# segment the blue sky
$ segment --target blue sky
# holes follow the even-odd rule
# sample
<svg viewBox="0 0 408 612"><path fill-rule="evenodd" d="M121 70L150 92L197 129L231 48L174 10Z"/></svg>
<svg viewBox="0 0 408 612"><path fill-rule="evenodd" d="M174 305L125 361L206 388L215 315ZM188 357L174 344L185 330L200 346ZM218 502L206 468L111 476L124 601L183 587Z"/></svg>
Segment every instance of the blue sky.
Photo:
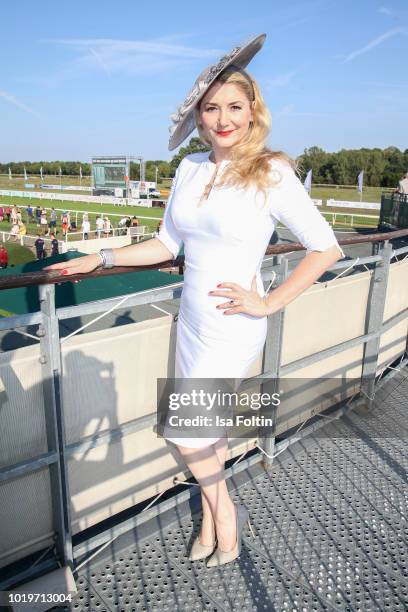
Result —
<svg viewBox="0 0 408 612"><path fill-rule="evenodd" d="M330 151L348 148L396 146L403 150L408 147L408 2L401 0L388 3L372 0L317 0L313 1L234 0L164 1L96 0L53 3L24 1L2 3L0 48L3 61L0 75L0 161L39 160L89 160L94 155L140 154L146 159L171 159L173 154L167 150L169 116L183 100L199 72L237 44L251 36L267 32L265 46L247 68L260 85L273 118L270 146L297 156L307 147L316 145Z"/></svg>

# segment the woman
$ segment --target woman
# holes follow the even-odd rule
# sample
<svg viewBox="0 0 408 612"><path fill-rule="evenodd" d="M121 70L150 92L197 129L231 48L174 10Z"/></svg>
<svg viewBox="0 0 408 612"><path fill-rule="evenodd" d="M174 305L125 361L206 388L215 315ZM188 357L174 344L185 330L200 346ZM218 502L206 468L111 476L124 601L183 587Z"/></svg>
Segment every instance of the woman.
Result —
<svg viewBox="0 0 408 612"><path fill-rule="evenodd" d="M27 229L25 224L21 221L18 222L19 230L19 236L25 236L27 233Z"/></svg>
<svg viewBox="0 0 408 612"><path fill-rule="evenodd" d="M175 376L181 378L242 378L262 350L266 339L267 316L281 309L304 291L343 255L331 228L313 204L293 170L291 159L285 154L272 152L265 145L270 125L269 114L257 85L244 69L263 43L266 35L261 35L239 47L200 74L187 98L173 118L169 148L174 149L197 127L202 140L212 148L210 152L191 154L184 158L178 167L158 236L139 244L116 249L102 249L101 255L91 255L44 269L61 269L66 275L89 272L102 264L103 268L115 265L148 265L175 258L183 242L186 268L177 326ZM203 515L201 531L191 550L190 560L202 559L214 552L207 564L208 568L233 561L240 553L242 530L248 518L247 510L231 500L224 477L224 467L228 446L226 437L205 438L197 436L193 438L165 437L175 444L201 488ZM300 239L308 253L286 281L266 296L260 274L261 263L277 220L282 220Z"/></svg>
<svg viewBox="0 0 408 612"><path fill-rule="evenodd" d="M107 217L105 217L104 220L104 233L105 237L109 237L112 232L112 225L110 219Z"/></svg>
<svg viewBox="0 0 408 612"><path fill-rule="evenodd" d="M12 240L17 241L19 233L19 224L16 222L14 222L12 226L9 235L8 233L7 241L11 239L12 236L13 238L14 239Z"/></svg>
<svg viewBox="0 0 408 612"><path fill-rule="evenodd" d="M49 231L47 216L47 212L45 208L41 211L40 223L42 230L43 228L43 233L44 235L48 235Z"/></svg>

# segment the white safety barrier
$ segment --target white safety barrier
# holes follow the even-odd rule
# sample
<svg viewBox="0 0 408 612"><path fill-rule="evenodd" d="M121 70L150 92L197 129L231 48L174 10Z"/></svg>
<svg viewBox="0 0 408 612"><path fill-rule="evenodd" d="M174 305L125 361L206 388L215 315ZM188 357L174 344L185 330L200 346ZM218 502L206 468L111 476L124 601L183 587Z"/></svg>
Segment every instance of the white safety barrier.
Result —
<svg viewBox="0 0 408 612"><path fill-rule="evenodd" d="M153 200L129 198L116 198L112 196L96 196L72 194L50 193L28 191L8 190L0 190L0 196L12 197L33 198L52 200L66 201L89 202L103 204L111 204L121 206L139 206L151 208L153 205ZM165 202L165 200L155 200L155 202Z"/></svg>
<svg viewBox="0 0 408 612"><path fill-rule="evenodd" d="M378 203L367 202L345 201L341 201L333 199L327 199L327 206L350 208L372 209L376 210L380 210L382 204Z"/></svg>
<svg viewBox="0 0 408 612"><path fill-rule="evenodd" d="M39 185L42 189L63 190L80 191L84 191L91 192L93 188L85 186L67 185L44 184Z"/></svg>

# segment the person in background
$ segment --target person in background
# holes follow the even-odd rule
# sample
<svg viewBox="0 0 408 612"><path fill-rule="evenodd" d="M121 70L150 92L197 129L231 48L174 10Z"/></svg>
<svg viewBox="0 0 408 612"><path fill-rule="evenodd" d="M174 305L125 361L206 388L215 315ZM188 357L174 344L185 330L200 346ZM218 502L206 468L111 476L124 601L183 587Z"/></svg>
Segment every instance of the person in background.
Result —
<svg viewBox="0 0 408 612"><path fill-rule="evenodd" d="M13 240L16 241L17 241L19 233L19 226L17 222L13 223L13 224L9 234L6 240L10 240L13 236Z"/></svg>
<svg viewBox="0 0 408 612"><path fill-rule="evenodd" d="M13 206L11 212L11 222L13 225L18 222L17 211L17 207L15 206Z"/></svg>
<svg viewBox="0 0 408 612"><path fill-rule="evenodd" d="M68 230L68 224L67 217L63 217L62 224L62 228L63 236L66 237Z"/></svg>
<svg viewBox="0 0 408 612"><path fill-rule="evenodd" d="M41 260L45 258L46 255L44 247L44 241L40 233L37 233L37 238L34 244L36 251L37 260Z"/></svg>
<svg viewBox="0 0 408 612"><path fill-rule="evenodd" d="M7 206L5 210L6 215L8 223L9 221L10 223L11 210L10 206Z"/></svg>
<svg viewBox="0 0 408 612"><path fill-rule="evenodd" d="M82 226L83 238L84 240L88 240L89 238L90 227L90 223L87 216L84 216L83 219Z"/></svg>
<svg viewBox="0 0 408 612"><path fill-rule="evenodd" d="M137 217L135 216L134 215L131 221L131 225L132 227L136 227L139 226L139 221Z"/></svg>
<svg viewBox="0 0 408 612"><path fill-rule="evenodd" d="M2 206L0 206L0 222L3 221L4 217L4 210Z"/></svg>
<svg viewBox="0 0 408 612"><path fill-rule="evenodd" d="M40 225L41 213L41 209L37 204L35 211L36 221L37 227L41 226Z"/></svg>
<svg viewBox="0 0 408 612"><path fill-rule="evenodd" d="M112 225L108 217L105 217L104 222L104 233L106 237L109 237L112 231Z"/></svg>
<svg viewBox="0 0 408 612"><path fill-rule="evenodd" d="M51 229L55 230L57 221L57 214L54 207L52 207L50 215L50 221L49 225L50 229Z"/></svg>
<svg viewBox="0 0 408 612"><path fill-rule="evenodd" d="M44 235L48 235L49 234L49 230L47 216L47 212L45 208L43 208L41 212L40 221L41 229L42 227Z"/></svg>
<svg viewBox="0 0 408 612"><path fill-rule="evenodd" d="M70 215L67 210L63 211L63 212L61 216L61 220L62 224L65 222L67 223L67 228L69 227L70 223Z"/></svg>
<svg viewBox="0 0 408 612"><path fill-rule="evenodd" d="M20 208L17 208L16 211L16 218L17 222L23 221L22 220L22 214Z"/></svg>
<svg viewBox="0 0 408 612"><path fill-rule="evenodd" d="M28 224L31 224L33 221L33 209L31 205L31 203L27 208L26 210L28 218Z"/></svg>
<svg viewBox="0 0 408 612"><path fill-rule="evenodd" d="M125 234L126 233L125 229L127 220L127 218L128 217L124 216L119 220L118 225L118 227L120 231L121 234Z"/></svg>
<svg viewBox="0 0 408 612"><path fill-rule="evenodd" d="M8 253L4 245L0 244L0 268L4 269L7 268L8 264Z"/></svg>
<svg viewBox="0 0 408 612"><path fill-rule="evenodd" d="M21 221L18 222L19 230L19 236L25 236L27 233L27 229L25 224Z"/></svg>
<svg viewBox="0 0 408 612"><path fill-rule="evenodd" d="M98 238L101 238L101 234L104 228L104 221L102 217L98 215L96 218L96 233Z"/></svg>
<svg viewBox="0 0 408 612"><path fill-rule="evenodd" d="M58 241L55 236L56 235L52 233L50 234L51 246L51 256L59 255L59 248Z"/></svg>
<svg viewBox="0 0 408 612"><path fill-rule="evenodd" d="M398 193L402 195L407 195L408 193L408 171L403 178L399 181L399 186L397 190Z"/></svg>

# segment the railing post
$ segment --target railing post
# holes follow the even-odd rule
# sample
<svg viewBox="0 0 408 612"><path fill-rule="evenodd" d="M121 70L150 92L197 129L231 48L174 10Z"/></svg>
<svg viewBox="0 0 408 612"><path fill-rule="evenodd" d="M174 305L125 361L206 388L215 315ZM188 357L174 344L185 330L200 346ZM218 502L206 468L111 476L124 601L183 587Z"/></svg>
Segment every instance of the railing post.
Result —
<svg viewBox="0 0 408 612"><path fill-rule="evenodd" d="M58 461L49 465L53 514L53 525L56 535L56 547L62 565L69 565L73 570L73 557L70 512L70 501L67 471L67 463L65 455L65 427L63 409L61 380L62 376L62 369L58 320L55 309L55 287L52 283L45 285L39 285L39 298L42 317L42 326L40 330L40 342L44 404L48 450L57 452L59 456Z"/></svg>
<svg viewBox="0 0 408 612"><path fill-rule="evenodd" d="M377 331L381 328L383 321L385 303L391 258L393 250L392 244L387 239L383 247L379 252L382 256L382 260L376 263L372 276L367 308L365 332L367 334ZM381 337L380 335L365 343L362 369L361 386L361 397L359 403L370 409L373 403L375 388L375 382Z"/></svg>
<svg viewBox="0 0 408 612"><path fill-rule="evenodd" d="M265 379L266 381L261 384L261 393L267 393L270 395L278 391L279 383L279 373L280 367L284 318L285 310L283 309L267 317L267 335L263 354L262 365L262 373L271 372L271 380ZM275 446L276 416L277 407L272 411L273 421L273 425L267 436L260 438L260 445L266 453L263 457L262 463L264 468L267 469L272 465ZM277 276L275 284L282 284L288 276L288 258L279 256L279 263L275 269Z"/></svg>

